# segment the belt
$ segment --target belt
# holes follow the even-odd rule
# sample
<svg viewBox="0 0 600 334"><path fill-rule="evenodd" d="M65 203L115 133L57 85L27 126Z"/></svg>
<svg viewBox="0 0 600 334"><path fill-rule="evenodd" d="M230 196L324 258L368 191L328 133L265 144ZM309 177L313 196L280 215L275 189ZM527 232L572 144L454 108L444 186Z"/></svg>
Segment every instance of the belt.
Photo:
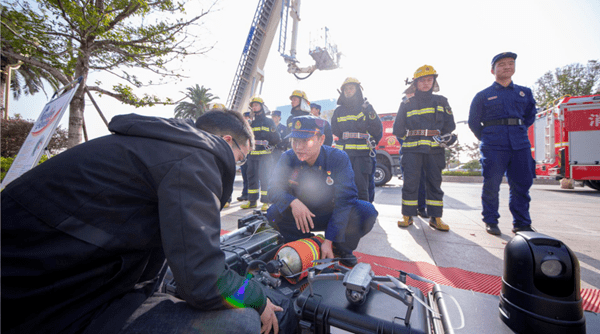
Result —
<svg viewBox="0 0 600 334"><path fill-rule="evenodd" d="M440 131L438 130L431 130L425 129L423 130L408 130L407 132L407 136L435 136L440 135Z"/></svg>
<svg viewBox="0 0 600 334"><path fill-rule="evenodd" d="M370 137L370 135L366 133L350 132L343 132L343 139L355 138L358 139L369 139Z"/></svg>
<svg viewBox="0 0 600 334"><path fill-rule="evenodd" d="M496 125L522 125L524 124L521 118L504 118L503 119L499 119L487 121L483 121L482 124L484 127Z"/></svg>
<svg viewBox="0 0 600 334"><path fill-rule="evenodd" d="M257 145L268 146L269 144L267 140L255 140L255 145Z"/></svg>

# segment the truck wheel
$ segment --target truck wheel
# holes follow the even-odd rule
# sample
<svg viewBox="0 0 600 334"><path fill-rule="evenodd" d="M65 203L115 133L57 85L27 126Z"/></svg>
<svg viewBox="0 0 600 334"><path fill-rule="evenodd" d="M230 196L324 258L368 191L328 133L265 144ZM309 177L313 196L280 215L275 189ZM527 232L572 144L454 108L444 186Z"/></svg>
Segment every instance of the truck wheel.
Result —
<svg viewBox="0 0 600 334"><path fill-rule="evenodd" d="M374 175L375 183L376 186L382 186L389 182L392 176L390 171L388 167L384 165L377 164Z"/></svg>
<svg viewBox="0 0 600 334"><path fill-rule="evenodd" d="M590 187L599 191L600 191L600 181L596 180L585 180L584 183L585 184Z"/></svg>

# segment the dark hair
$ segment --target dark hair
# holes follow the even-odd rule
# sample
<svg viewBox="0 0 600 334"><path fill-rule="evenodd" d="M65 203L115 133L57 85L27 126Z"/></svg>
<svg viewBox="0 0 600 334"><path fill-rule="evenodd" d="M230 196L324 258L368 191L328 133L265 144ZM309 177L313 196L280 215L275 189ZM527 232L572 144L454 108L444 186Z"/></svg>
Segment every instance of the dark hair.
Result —
<svg viewBox="0 0 600 334"><path fill-rule="evenodd" d="M230 135L240 144L245 143L248 139L250 142L250 149L254 148L254 136L251 128L248 122L244 118L242 114L231 110L217 111L208 111L199 117L196 122L196 127L199 129L219 136Z"/></svg>

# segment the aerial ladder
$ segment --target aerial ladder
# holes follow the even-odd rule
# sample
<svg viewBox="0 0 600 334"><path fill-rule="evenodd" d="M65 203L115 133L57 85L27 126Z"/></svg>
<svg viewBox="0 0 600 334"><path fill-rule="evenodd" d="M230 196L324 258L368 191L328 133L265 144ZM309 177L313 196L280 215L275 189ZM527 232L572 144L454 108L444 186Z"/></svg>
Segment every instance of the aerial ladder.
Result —
<svg viewBox="0 0 600 334"><path fill-rule="evenodd" d="M299 79L306 79L316 70L328 70L338 68L341 54L331 42L328 28L323 28L321 37L311 48L309 53L316 63L306 67L300 67L299 62L296 58L296 48L298 32L298 26L300 19L300 0L259 0L246 42L244 46L227 100L227 104L230 109L242 112L248 110L248 102L251 97L260 93L264 79L264 67L278 27L280 32L278 50L288 66L288 72L293 74ZM288 27L291 23L292 28L290 47L290 52L286 55L286 49L288 37ZM304 77L297 76L302 73L309 74Z"/></svg>

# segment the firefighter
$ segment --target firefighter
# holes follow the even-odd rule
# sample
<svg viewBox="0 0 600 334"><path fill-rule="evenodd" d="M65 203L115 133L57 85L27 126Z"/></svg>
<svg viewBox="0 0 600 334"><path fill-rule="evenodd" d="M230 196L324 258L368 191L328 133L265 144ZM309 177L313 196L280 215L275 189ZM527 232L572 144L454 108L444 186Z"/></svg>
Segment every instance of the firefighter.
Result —
<svg viewBox="0 0 600 334"><path fill-rule="evenodd" d="M313 236L313 231L325 231L325 240L321 245L321 258L342 257L341 263L351 268L358 262L352 252L358 246L359 240L371 230L376 220L378 213L373 204L358 199L358 194L354 182L353 173L349 158L345 153L324 144L324 120L313 116L303 116L293 119L294 125L290 134L292 148L283 154L275 170L269 193L273 203L267 212L267 217L284 237L285 243Z"/></svg>
<svg viewBox="0 0 600 334"><path fill-rule="evenodd" d="M237 201L247 201L248 199L248 185L247 170L248 164L244 163L240 168L241 173L243 182L243 186L242 193L240 197L237 197ZM251 125L252 123L252 117L251 112L244 112L243 115L245 120Z"/></svg>
<svg viewBox="0 0 600 334"><path fill-rule="evenodd" d="M442 171L445 166L445 143L438 138L450 138L450 136L440 136L450 134L456 127L451 109L446 98L440 95L432 94L440 90L437 81L438 74L432 66L425 65L418 68L414 73L412 85L404 92L408 95L414 92L414 96L402 102L396 117L393 128L393 133L399 140L403 139L401 164L404 174L404 181L402 191L402 220L398 221L398 227L407 227L413 223L413 216L417 216L418 200L418 191L423 168L425 171L427 198L426 197L427 213L430 217L430 226L441 231L449 231L449 226L442 221L443 203L443 192L441 188L442 176Z"/></svg>
<svg viewBox="0 0 600 334"><path fill-rule="evenodd" d="M292 127L292 119L296 117L301 116L310 115L310 103L305 92L300 90L294 90L289 98L291 102L292 109L291 110L291 115L286 119L287 134L291 133ZM285 143L286 150L291 148L290 147L289 139L284 139Z"/></svg>
<svg viewBox="0 0 600 334"><path fill-rule="evenodd" d="M482 173L484 180L482 193L483 221L486 225L486 232L499 236L501 232L498 226L499 188L504 174L506 174L510 190L509 207L513 217L513 233L520 231L533 231L529 211L529 205L530 201L529 190L532 185L535 174L531 167L533 163L527 129L534 123L536 111L536 103L530 89L513 83L512 76L515 72L515 62L517 55L511 52L504 52L493 57L491 64L491 72L495 77L495 82L489 87L476 94L471 104L468 124L475 136L480 142Z"/></svg>
<svg viewBox="0 0 600 334"><path fill-rule="evenodd" d="M256 208L259 197L259 188L260 190L260 199L263 204L261 210L265 211L269 208L268 189L268 182L272 167L272 148L281 141L279 134L276 130L274 122L269 118L267 118L263 99L255 95L250 102L250 106L254 114L254 118L251 125L255 140L255 148L250 152L248 160L247 176L248 180L248 202L240 206L243 209Z"/></svg>
<svg viewBox="0 0 600 334"><path fill-rule="evenodd" d="M287 127L281 123L281 111L275 109L272 113L271 118L275 124L276 130L279 134L280 138L282 139L281 142L276 145L273 151L272 155L273 159L273 163L276 164L281 156L286 150L286 144L284 139L287 135Z"/></svg>
<svg viewBox="0 0 600 334"><path fill-rule="evenodd" d="M331 122L332 134L340 139L336 143L336 148L340 148L346 152L350 158L355 176L355 181L358 191L359 199L369 202L371 198L369 188L370 183L374 181L373 177L375 150L376 145L382 137L382 123L373 107L362 95L362 87L359 81L355 78L349 77L342 83L340 95L337 102L338 106L334 112ZM372 191L374 195L374 187Z"/></svg>
<svg viewBox="0 0 600 334"><path fill-rule="evenodd" d="M325 138L324 145L331 146L333 142L333 138L330 123L326 120L325 119L324 128L324 132ZM321 118L321 107L319 104L315 103L311 103L310 106L311 110L311 114L316 117Z"/></svg>

